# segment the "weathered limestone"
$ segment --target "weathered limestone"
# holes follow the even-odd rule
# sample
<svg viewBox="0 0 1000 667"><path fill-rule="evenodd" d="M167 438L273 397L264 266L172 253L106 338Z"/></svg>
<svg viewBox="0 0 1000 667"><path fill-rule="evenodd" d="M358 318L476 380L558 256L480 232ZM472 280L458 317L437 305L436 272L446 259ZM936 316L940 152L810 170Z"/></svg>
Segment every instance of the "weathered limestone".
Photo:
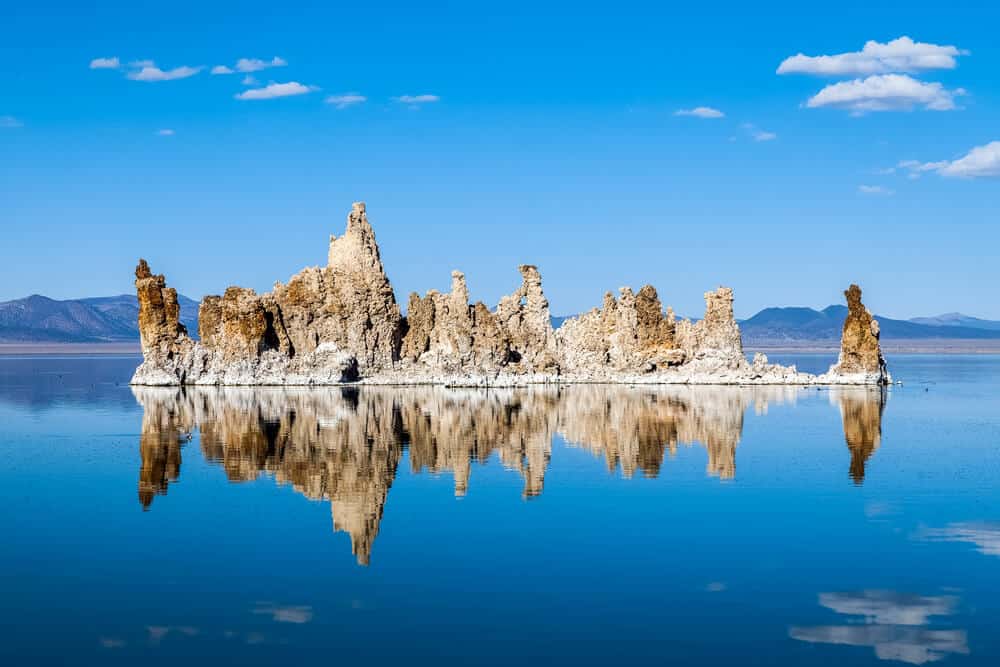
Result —
<svg viewBox="0 0 1000 667"><path fill-rule="evenodd" d="M738 368L746 363L740 332L734 317L732 288L720 287L715 292L705 292L706 311L703 319L692 325L688 322L683 322L678 334L680 346L691 360L709 360L732 369Z"/></svg>
<svg viewBox="0 0 1000 667"><path fill-rule="evenodd" d="M839 361L832 371L842 374L855 374L859 373L887 375L886 364L881 352L879 341L880 334L879 325L862 303L861 299L862 293L860 287L853 284L844 292L848 306L848 314L844 324Z"/></svg>
<svg viewBox="0 0 1000 667"><path fill-rule="evenodd" d="M530 265L520 265L519 270L522 277L522 286L513 293L501 299L496 311L499 327L510 340L510 361L519 372L539 372L558 373L559 365L556 356L556 344L548 301L542 290L541 277L537 267Z"/></svg>
<svg viewBox="0 0 1000 667"><path fill-rule="evenodd" d="M306 269L290 279L288 285L275 284L273 296L291 343L293 354L309 353L325 342L354 355L361 370L367 373L390 367L398 359L403 323L391 285L385 273L373 230L368 220L364 203L357 202L348 217L346 232L340 239L331 235L327 267Z"/></svg>
<svg viewBox="0 0 1000 667"><path fill-rule="evenodd" d="M617 301L610 292L605 295L603 306L564 323L558 334L565 366L571 369L586 369L592 372L617 372L648 373L683 363L686 356L676 343L676 322L672 309L665 314L654 286L646 285L635 295L629 287L620 288L620 296Z"/></svg>
<svg viewBox="0 0 1000 667"><path fill-rule="evenodd" d="M474 386L509 386L539 383L602 382L684 384L879 384L889 381L878 343L878 326L860 302L860 289L853 285L846 293L849 307L840 360L829 372L817 377L769 363L762 354L747 362L734 314L732 289L723 287L705 294L706 310L702 320L677 322L672 309L664 309L656 289L648 284L635 293L628 287L620 288L618 298L606 293L602 307L568 320L555 330L537 266L520 265L521 285L491 310L481 302L471 304L464 273L453 271L450 293L410 294L407 317L401 316L363 203L354 203L343 237L331 236L327 266L306 268L265 295L239 286L203 300L199 315L199 341L192 340L180 323L176 293L142 261L136 271L144 361L133 378L133 384L310 385L360 381L373 384L429 383Z"/></svg>
<svg viewBox="0 0 1000 667"><path fill-rule="evenodd" d="M188 379L186 370L195 345L188 336L186 327L179 322L179 306L176 289L166 287L164 275L153 275L145 259L140 259L135 271L136 278L135 283L139 305L138 324L144 361L134 375L153 384L184 384Z"/></svg>

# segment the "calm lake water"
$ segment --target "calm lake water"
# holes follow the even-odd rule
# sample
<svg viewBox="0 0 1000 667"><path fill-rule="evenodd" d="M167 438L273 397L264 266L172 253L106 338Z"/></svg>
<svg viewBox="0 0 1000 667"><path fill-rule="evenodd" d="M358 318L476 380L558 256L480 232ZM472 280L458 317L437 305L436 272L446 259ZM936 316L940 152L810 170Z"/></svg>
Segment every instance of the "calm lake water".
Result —
<svg viewBox="0 0 1000 667"><path fill-rule="evenodd" d="M345 665L414 664L706 664L735 665L1000 664L1000 357L890 357L890 369L905 385L879 390L579 387L487 392L438 388L285 390L128 388L137 358L0 358L0 582L0 662L7 664L267 664L302 661ZM811 371L829 366L830 356L771 356Z"/></svg>

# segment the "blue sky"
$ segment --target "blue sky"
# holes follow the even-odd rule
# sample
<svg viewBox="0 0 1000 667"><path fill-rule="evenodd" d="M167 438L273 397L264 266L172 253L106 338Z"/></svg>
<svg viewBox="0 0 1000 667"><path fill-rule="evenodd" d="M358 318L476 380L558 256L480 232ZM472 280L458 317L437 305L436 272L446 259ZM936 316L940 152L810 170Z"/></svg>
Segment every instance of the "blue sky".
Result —
<svg viewBox="0 0 1000 667"><path fill-rule="evenodd" d="M724 283L735 288L738 317L771 305L827 306L853 281L860 282L872 309L889 316L927 315L952 310L998 319L1000 160L999 7L988 3L840 3L821 10L798 3L700 3L696 6L622 2L593 7L578 3L319 3L309 6L267 3L36 3L4 11L0 40L0 300L36 292L59 298L128 292L139 255L182 292L196 298L237 283L263 291L307 265L325 263L328 234L340 234L352 200L366 201L397 296L448 286L451 268L465 270L473 297L491 304L518 285L517 263L538 263L554 313L574 313L600 304L604 291L650 282L680 314L700 314L703 292Z"/></svg>

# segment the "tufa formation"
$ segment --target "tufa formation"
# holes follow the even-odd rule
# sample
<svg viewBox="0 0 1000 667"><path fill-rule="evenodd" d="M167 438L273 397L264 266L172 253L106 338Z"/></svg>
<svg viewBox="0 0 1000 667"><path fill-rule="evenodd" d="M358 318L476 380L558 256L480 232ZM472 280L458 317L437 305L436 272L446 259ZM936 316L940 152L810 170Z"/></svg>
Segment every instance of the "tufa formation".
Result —
<svg viewBox="0 0 1000 667"><path fill-rule="evenodd" d="M725 286L705 294L706 310L701 321L677 320L671 308L665 310L655 287L647 284L637 292L623 286L616 297L607 292L601 307L568 320L555 330L537 266L520 265L521 285L492 309L481 302L471 304L464 274L453 270L450 293L410 294L406 317L402 316L381 260L379 249L363 203L354 203L343 237L331 236L327 266L306 268L265 295L246 288L230 287L220 296L206 296L199 310L199 340L193 340L179 320L177 293L141 259L135 273L143 360L131 382L138 385L330 385L357 382L372 384L441 384L471 386L511 386L542 383L605 382L657 384L886 384L890 379L880 350L878 325L861 303L861 290L853 284L846 294L849 308L839 362L823 375L800 374L795 368L772 365L761 353L748 363L733 312L733 291Z"/></svg>

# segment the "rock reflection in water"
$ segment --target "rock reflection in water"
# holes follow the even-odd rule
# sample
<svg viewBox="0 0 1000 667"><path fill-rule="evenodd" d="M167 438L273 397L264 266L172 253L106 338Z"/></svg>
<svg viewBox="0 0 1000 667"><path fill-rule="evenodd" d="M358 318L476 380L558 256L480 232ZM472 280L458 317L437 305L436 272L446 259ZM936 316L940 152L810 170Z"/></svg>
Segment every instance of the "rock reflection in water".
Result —
<svg viewBox="0 0 1000 667"><path fill-rule="evenodd" d="M831 390L831 400L840 406L846 443L851 454L849 474L857 485L861 485L864 480L867 462L880 445L882 416L886 398L886 390L882 388L842 389L836 388Z"/></svg>
<svg viewBox="0 0 1000 667"><path fill-rule="evenodd" d="M495 452L505 467L518 472L524 480L524 497L541 495L555 435L604 457L610 471L620 468L625 476L657 476L666 453L674 454L680 444L705 446L708 456L707 473L724 480L736 476L735 454L749 406L763 414L771 403L795 402L801 387L670 387L636 388L583 385L483 391L437 387L283 388L196 387L174 388L133 387L137 399L144 408L139 496L144 509L180 475L181 446L197 428L204 458L220 464L231 482L254 480L263 472L311 499L330 500L334 531L348 532L357 561L367 565L390 488L405 448L413 471L452 472L457 496L467 493L473 462L485 463ZM841 406L848 446L861 468L879 443L882 395L861 389L840 391L832 399Z"/></svg>

